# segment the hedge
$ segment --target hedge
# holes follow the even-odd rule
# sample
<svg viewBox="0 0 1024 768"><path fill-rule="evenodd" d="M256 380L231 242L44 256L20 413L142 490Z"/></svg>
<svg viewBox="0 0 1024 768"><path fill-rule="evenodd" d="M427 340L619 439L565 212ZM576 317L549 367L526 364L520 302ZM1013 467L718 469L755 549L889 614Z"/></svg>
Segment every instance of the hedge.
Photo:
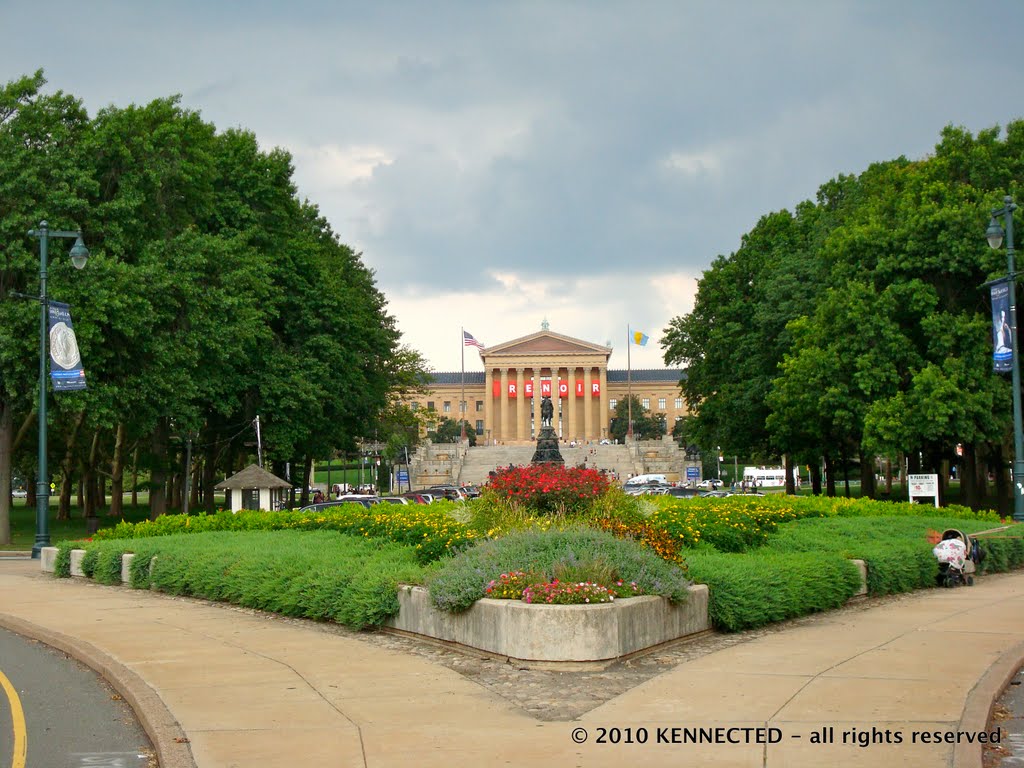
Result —
<svg viewBox="0 0 1024 768"><path fill-rule="evenodd" d="M739 631L816 612L840 607L858 591L860 584L858 569L849 560L834 554L757 552L740 554L706 551L686 553L690 573L696 582L707 584L709 588L709 617L716 628L726 631Z"/></svg>
<svg viewBox="0 0 1024 768"><path fill-rule="evenodd" d="M292 530L312 531L331 530L359 537L379 538L414 547L419 561L424 564L465 548L476 538L474 532L448 514L451 504L438 502L431 505L404 505L380 504L368 509L360 504L348 503L307 513L292 511L243 511L236 513L222 510L213 515L164 515L154 520L132 524L123 521L111 528L98 531L92 540L135 539L178 534L221 531Z"/></svg>
<svg viewBox="0 0 1024 768"><path fill-rule="evenodd" d="M379 625L398 612L397 583L422 583L426 574L412 547L325 531L250 531L246 532L215 532L196 535L172 535L131 540L61 543L59 552L84 547L83 572L102 581L112 581L116 561L119 582L121 554L135 552L131 567L131 586L138 588L154 588L171 594L194 596L297 617L330 620L355 629ZM68 575L63 564L56 575Z"/></svg>

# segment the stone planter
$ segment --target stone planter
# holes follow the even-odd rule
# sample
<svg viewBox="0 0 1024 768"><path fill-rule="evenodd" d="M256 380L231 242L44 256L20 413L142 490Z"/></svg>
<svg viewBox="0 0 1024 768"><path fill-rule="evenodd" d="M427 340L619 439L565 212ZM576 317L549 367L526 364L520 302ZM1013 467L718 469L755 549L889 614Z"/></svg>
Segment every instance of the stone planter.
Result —
<svg viewBox="0 0 1024 768"><path fill-rule="evenodd" d="M465 612L454 614L438 610L431 604L428 591L422 587L402 586L399 590L400 613L385 624L395 629L451 642L521 660L560 662L610 660L711 628L707 613L708 591L706 585L694 585L684 605L673 605L664 598L648 596L618 599L611 603L585 606L555 606L530 604L514 600L481 599Z"/></svg>

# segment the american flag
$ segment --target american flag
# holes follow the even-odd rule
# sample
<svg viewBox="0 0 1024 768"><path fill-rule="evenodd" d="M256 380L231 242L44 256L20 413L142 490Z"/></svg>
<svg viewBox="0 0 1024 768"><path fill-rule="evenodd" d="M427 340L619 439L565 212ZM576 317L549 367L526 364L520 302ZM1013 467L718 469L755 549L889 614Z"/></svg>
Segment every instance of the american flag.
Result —
<svg viewBox="0 0 1024 768"><path fill-rule="evenodd" d="M464 346L474 346L479 349L483 349L484 345L476 339L470 333L463 331Z"/></svg>

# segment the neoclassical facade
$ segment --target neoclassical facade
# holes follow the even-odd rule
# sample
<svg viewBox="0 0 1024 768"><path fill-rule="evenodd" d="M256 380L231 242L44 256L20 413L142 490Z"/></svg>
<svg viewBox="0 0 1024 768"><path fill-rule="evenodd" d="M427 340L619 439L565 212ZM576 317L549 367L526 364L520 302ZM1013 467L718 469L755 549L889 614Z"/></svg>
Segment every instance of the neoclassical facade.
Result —
<svg viewBox="0 0 1024 768"><path fill-rule="evenodd" d="M552 424L562 439L590 442L608 437L611 418L618 402L631 391L654 416L664 415L669 429L686 412L678 384L685 373L678 369L640 370L607 370L611 348L562 335L546 329L529 335L479 350L485 371L436 373L427 393L410 399L414 408L435 412L439 418L459 419L461 414L476 429L478 441L509 444L533 442L540 420L540 408L543 397L550 397L555 409Z"/></svg>

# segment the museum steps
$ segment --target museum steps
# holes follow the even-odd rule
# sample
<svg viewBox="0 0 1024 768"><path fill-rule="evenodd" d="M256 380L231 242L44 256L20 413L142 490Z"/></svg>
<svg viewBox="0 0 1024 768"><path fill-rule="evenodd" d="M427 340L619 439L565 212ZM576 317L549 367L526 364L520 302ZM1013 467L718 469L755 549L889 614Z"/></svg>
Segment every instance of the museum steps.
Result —
<svg viewBox="0 0 1024 768"><path fill-rule="evenodd" d="M526 465L531 462L536 446L531 444L525 445L475 446L468 449L457 480L459 484L483 485L489 479L489 473L499 467L506 467L510 465ZM589 467L614 471L620 482L638 472L630 458L628 449L623 445L596 445L571 447L565 445L559 446L566 466L577 466L582 464Z"/></svg>

